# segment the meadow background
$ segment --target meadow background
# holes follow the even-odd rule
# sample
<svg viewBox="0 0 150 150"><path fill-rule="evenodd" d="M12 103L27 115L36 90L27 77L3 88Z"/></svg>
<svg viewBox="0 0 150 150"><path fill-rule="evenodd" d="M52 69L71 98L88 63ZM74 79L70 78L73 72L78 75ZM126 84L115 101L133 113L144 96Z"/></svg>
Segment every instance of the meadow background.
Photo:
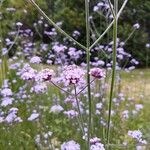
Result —
<svg viewBox="0 0 150 150"><path fill-rule="evenodd" d="M89 112L88 93L87 89L86 78L89 75L85 73L87 68L87 53L85 49L68 38L64 36L58 31L44 17L29 1L23 0L18 1L12 0L1 0L0 5L0 101L0 150L44 150L48 149L53 150L88 150L87 145L89 124L88 126ZM150 109L150 68L150 20L150 0L133 0L128 2L121 15L118 22L117 45L117 59L115 80L110 125L110 141L109 146L107 139L110 89L111 87L113 59L113 29L110 29L100 41L90 50L90 68L100 68L106 74L99 77L91 74L91 101L92 99L91 108L91 125L90 150L102 150L106 149L119 150L150 150ZM45 13L50 18L62 29L82 45L86 45L85 1L81 0L76 1L64 0L36 0L36 2ZM89 7L90 14L89 18L90 26L90 43L93 43L106 29L113 19L112 14L107 0L91 0ZM119 10L124 0L119 0L118 4ZM70 65L73 72L67 71ZM73 76L76 83L71 83ZM66 79L67 74L70 78ZM79 91L79 94L74 93ZM48 74L42 74L43 72Z"/></svg>

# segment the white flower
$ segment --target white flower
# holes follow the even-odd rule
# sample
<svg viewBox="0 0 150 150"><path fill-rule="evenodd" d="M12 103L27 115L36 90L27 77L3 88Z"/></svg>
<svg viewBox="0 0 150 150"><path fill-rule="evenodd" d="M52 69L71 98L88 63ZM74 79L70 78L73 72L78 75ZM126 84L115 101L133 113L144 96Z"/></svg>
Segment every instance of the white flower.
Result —
<svg viewBox="0 0 150 150"><path fill-rule="evenodd" d="M23 25L21 22L17 22L16 25L20 27Z"/></svg>
<svg viewBox="0 0 150 150"><path fill-rule="evenodd" d="M139 29L140 27L139 23L137 23L133 25L134 30L135 29Z"/></svg>
<svg viewBox="0 0 150 150"><path fill-rule="evenodd" d="M150 44L148 42L146 45L146 48L150 48Z"/></svg>

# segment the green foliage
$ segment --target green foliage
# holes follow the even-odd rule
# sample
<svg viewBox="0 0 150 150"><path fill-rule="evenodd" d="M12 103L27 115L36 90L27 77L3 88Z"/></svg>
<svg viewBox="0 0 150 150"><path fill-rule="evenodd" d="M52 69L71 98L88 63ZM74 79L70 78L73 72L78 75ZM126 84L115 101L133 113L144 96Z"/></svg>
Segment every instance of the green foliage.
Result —
<svg viewBox="0 0 150 150"><path fill-rule="evenodd" d="M150 24L149 20L150 16L150 4L149 0L143 0L145 1L137 0L133 0L128 2L127 6L121 16L119 23L118 36L122 41L125 40L132 31L132 26L138 22L141 26L128 41L126 46L126 50L132 54L136 59L140 61L140 66L146 66L146 64L150 65L145 58L147 54L150 58L150 52L145 49L145 44L150 42L148 40L150 37L150 33L149 28ZM79 30L82 36L80 37L79 42L85 44L85 24L84 1L80 0L76 1L64 0L37 0L38 5L46 12L46 14L56 22L60 21L64 22L62 27L65 31L71 35L74 30ZM6 37L8 32L15 28L15 25L12 23L19 21L23 23L25 28L30 28L34 30L33 23L40 19L40 14L33 7L33 6L26 1L22 0L19 3L13 0L9 1L4 1L1 9L2 15L1 26L3 39ZM90 12L94 17L95 26L98 28L98 32L100 33L105 30L107 24L105 20L102 16L97 15L96 19L93 13L93 6L100 1L95 0L91 0ZM12 13L7 12L5 8L12 7L16 8L16 12ZM111 40L111 33L104 38L103 43L107 43L108 39ZM45 40L41 38L34 37L38 40ZM121 4L124 1L120 1Z"/></svg>

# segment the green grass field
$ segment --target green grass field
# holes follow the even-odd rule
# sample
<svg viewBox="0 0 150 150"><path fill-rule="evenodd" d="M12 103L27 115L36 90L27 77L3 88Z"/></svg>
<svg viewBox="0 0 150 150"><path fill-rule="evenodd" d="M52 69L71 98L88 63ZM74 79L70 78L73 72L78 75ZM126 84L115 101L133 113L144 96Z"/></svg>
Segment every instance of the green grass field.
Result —
<svg viewBox="0 0 150 150"><path fill-rule="evenodd" d="M53 132L53 136L48 138L50 143L53 143L56 147L62 143L62 141L71 139L72 137L76 140L83 145L84 141L80 139L81 133L76 131L76 120L69 120L62 114L53 114L49 112L50 107L52 104L52 99L54 99L53 95L55 94L61 100L62 106L64 97L56 87L49 86L48 94L37 95L33 95L30 103L27 101L23 103L18 103L13 106L19 108L19 114L24 121L22 123L9 125L2 123L0 125L0 134L1 132L0 141L0 150L32 150L36 149L43 150L50 149L47 147L47 143L44 143L44 137L41 138L42 143L41 147L35 143L35 138L38 134L42 135L49 131ZM114 133L111 134L112 142L116 142L114 146L112 146L112 150L134 150L134 146L129 146L123 147L116 144L120 143L121 139L126 139L125 133L126 133L128 129L140 129L143 133L145 138L146 138L149 144L150 140L150 110L149 112L150 104L150 69L138 69L129 73L121 72L122 79L120 85L120 92L125 94L128 98L130 97L134 99L135 103L142 103L144 106L144 108L137 118L131 118L127 121L118 120L115 116L113 119L116 128L111 129ZM41 115L38 121L32 122L28 122L27 119L35 108ZM98 129L94 129L101 138L105 136L105 132L104 128L100 127ZM98 121L95 117L96 122L92 123L98 127ZM150 148L149 146L144 150L149 150ZM124 105L120 109L124 110ZM45 68L45 66L41 66L40 68ZM118 134L117 132L118 128L120 130ZM18 85L15 83L14 87ZM120 137L120 132L122 134Z"/></svg>

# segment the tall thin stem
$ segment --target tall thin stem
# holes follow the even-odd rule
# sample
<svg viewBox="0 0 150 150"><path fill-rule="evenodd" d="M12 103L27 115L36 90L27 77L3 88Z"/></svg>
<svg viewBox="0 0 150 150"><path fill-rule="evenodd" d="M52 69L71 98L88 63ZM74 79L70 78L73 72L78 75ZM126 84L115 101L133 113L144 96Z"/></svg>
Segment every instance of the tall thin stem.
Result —
<svg viewBox="0 0 150 150"><path fill-rule="evenodd" d="M109 104L109 111L108 116L107 131L107 143L109 148L110 136L110 129L111 113L112 105L112 101L114 94L115 79L116 73L116 62L117 46L117 31L118 21L117 17L116 18L115 16L113 27L113 61L112 72L111 87L110 91ZM118 6L118 0L114 0L114 4L115 14L117 16Z"/></svg>
<svg viewBox="0 0 150 150"><path fill-rule="evenodd" d="M77 94L78 95L84 91L88 86L88 84L80 90ZM95 77L94 79L90 81L90 85L91 84L97 79Z"/></svg>
<svg viewBox="0 0 150 150"><path fill-rule="evenodd" d="M76 85L74 83L75 96L75 98L76 102L79 115L79 120L80 118L79 123L81 124L81 128L84 135L85 134L84 129L84 123L82 115L80 110L80 106L77 94Z"/></svg>
<svg viewBox="0 0 150 150"><path fill-rule="evenodd" d="M87 55L87 78L88 96L89 112L88 127L88 149L90 149L90 142L91 132L91 128L92 112L92 108L91 97L91 93L90 78L90 73L89 75L90 67L90 47L89 49L90 45L90 29L89 14L89 0L85 0L85 5L86 21L86 39Z"/></svg>

